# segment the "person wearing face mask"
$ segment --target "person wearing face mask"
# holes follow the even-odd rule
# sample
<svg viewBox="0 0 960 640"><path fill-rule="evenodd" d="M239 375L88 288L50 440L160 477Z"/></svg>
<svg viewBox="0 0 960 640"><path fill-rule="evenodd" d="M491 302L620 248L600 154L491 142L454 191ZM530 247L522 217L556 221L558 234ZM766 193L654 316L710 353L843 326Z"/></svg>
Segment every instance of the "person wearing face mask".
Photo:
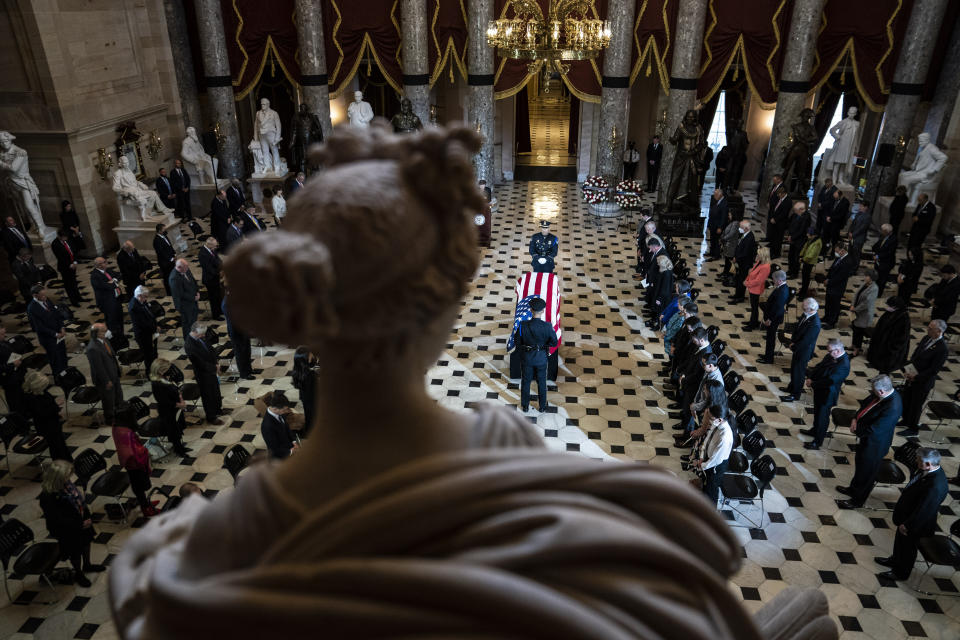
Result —
<svg viewBox="0 0 960 640"><path fill-rule="evenodd" d="M97 389L101 397L105 423L109 425L114 425L115 410L124 401L120 380L120 369L114 348L111 344L112 333L104 323L94 323L90 329L90 340L86 346L85 353L90 366L91 382Z"/></svg>
<svg viewBox="0 0 960 640"><path fill-rule="evenodd" d="M845 347L839 339L831 339L828 343L828 355L813 368L808 371L805 386L812 389L814 398L814 415L813 428L803 429L799 433L812 437L812 441L804 444L804 448L810 450L818 450L822 444L826 434L830 418L830 411L836 403L843 383L849 374L850 370L849 356L845 353Z"/></svg>
<svg viewBox="0 0 960 640"><path fill-rule="evenodd" d="M912 298L917 290L924 266L924 256L922 248L918 247L909 247L907 251L907 256L900 264L897 277L898 289L897 296L904 300L905 304L909 307Z"/></svg>
<svg viewBox="0 0 960 640"><path fill-rule="evenodd" d="M812 298L807 298L802 302L803 315L796 324L788 346L792 352L791 365L791 376L789 386L784 390L789 394L780 398L785 402L795 402L802 394L808 363L812 357L816 347L816 342L821 329L820 319L818 315L819 304Z"/></svg>
<svg viewBox="0 0 960 640"><path fill-rule="evenodd" d="M852 322L853 334L853 357L859 356L862 351L863 339L874 318L876 302L878 295L877 286L875 282L876 274L871 268L865 271L865 280L855 294L853 302L849 308L854 317Z"/></svg>
<svg viewBox="0 0 960 640"><path fill-rule="evenodd" d="M744 302L746 288L744 282L757 256L757 244L749 221L743 220L739 224L739 237L735 250L734 257L737 269L735 278L736 286L734 297L730 299L732 303Z"/></svg>
<svg viewBox="0 0 960 640"><path fill-rule="evenodd" d="M36 333L40 344L45 350L55 378L59 376L66 369L68 361L64 339L65 334L63 317L55 305L48 300L46 290L42 284L37 284L31 289L32 299L27 307L27 316L31 326Z"/></svg>
<svg viewBox="0 0 960 640"><path fill-rule="evenodd" d="M864 201L852 205L848 230L847 231L847 239L854 262L859 262L859 258L862 248L865 243L868 232L872 224L872 219L869 207L869 203Z"/></svg>
<svg viewBox="0 0 960 640"><path fill-rule="evenodd" d="M892 381L888 375L880 375L871 381L871 393L860 402L860 406L850 425L850 430L857 438L855 461L855 472L849 486L838 486L837 491L849 496L849 500L840 501L838 505L844 509L853 509L862 507L874 487L881 462L889 450L893 439L895 427L903 408L900 395L893 387Z"/></svg>
<svg viewBox="0 0 960 640"><path fill-rule="evenodd" d="M872 245L872 250L874 254L874 269L877 273L877 277L878 295L882 296L889 275L896 263L896 254L898 246L898 241L897 236L893 231L892 225L888 224L883 224L880 228L881 237Z"/></svg>
<svg viewBox="0 0 960 640"><path fill-rule="evenodd" d="M841 304L848 280L856 268L856 263L848 253L846 246L842 243L837 243L835 250L835 260L828 271L824 285L826 306L823 329L833 329L838 322L841 309Z"/></svg>
<svg viewBox="0 0 960 640"><path fill-rule="evenodd" d="M946 362L949 351L943 336L947 328L946 322L935 318L927 325L927 336L922 339L904 370L906 381L902 391L904 408L902 419L905 429L897 434L906 437L917 437L919 422L924 404L935 383L936 378Z"/></svg>
<svg viewBox="0 0 960 640"><path fill-rule="evenodd" d="M729 458L733 445L733 434L729 423L724 417L726 413L723 407L714 405L705 410L702 420L703 424L710 425L707 431L696 450L696 458L691 461L691 466L702 474L703 482L702 488L705 495L715 504L719 497L720 486L723 476L726 471Z"/></svg>
<svg viewBox="0 0 960 640"><path fill-rule="evenodd" d="M801 272L801 287L797 295L802 298L808 294L809 285L813 269L819 261L820 253L822 246L822 240L814 227L810 227L807 232L806 240L800 252Z"/></svg>
<svg viewBox="0 0 960 640"><path fill-rule="evenodd" d="M909 350L911 327L911 319L905 303L898 295L886 299L885 311L878 320L871 338L867 354L868 364L882 373L889 373L902 367L906 362Z"/></svg>
<svg viewBox="0 0 960 640"><path fill-rule="evenodd" d="M932 285L924 292L924 298L932 303L931 319L939 319L947 322L956 311L958 296L960 296L960 280L957 276L956 268L950 264L946 264L940 270L941 281Z"/></svg>

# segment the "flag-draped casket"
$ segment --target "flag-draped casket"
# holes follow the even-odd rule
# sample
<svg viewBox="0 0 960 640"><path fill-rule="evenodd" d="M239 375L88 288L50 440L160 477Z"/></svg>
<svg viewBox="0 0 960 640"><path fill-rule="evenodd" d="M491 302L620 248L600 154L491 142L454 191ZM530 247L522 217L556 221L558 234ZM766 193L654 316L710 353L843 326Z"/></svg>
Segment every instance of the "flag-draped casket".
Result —
<svg viewBox="0 0 960 640"><path fill-rule="evenodd" d="M558 349L562 342L561 317L560 308L561 304L560 283L559 277L553 273L541 273L527 272L518 281L515 289L516 299L516 309L512 334L507 346L510 353L510 377L516 379L521 377L520 364L520 355L514 348L514 334L524 320L530 319L529 307L520 303L532 296L538 296L546 302L545 321L553 327L558 339L558 346L549 349L548 358L548 380L556 380L558 368Z"/></svg>

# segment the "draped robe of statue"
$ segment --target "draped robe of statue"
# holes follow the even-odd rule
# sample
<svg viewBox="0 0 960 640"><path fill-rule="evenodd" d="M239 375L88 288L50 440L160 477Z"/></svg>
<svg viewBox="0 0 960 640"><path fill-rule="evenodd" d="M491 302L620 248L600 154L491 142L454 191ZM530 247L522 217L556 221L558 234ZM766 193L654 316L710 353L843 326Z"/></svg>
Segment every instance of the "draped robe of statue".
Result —
<svg viewBox="0 0 960 640"><path fill-rule="evenodd" d="M671 171L670 181L667 192L666 203L669 210L680 192L681 183L685 187L684 195L688 204L695 206L699 199L698 195L699 185L699 170L702 164L706 144L704 132L697 118L695 111L689 110L685 116L683 121L668 141L677 147Z"/></svg>

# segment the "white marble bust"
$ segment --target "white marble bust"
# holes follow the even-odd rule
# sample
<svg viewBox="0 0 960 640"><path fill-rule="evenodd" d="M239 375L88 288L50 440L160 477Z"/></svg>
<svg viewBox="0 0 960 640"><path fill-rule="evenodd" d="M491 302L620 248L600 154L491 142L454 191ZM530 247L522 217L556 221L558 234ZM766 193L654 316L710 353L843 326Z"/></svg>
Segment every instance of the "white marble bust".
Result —
<svg viewBox="0 0 960 640"><path fill-rule="evenodd" d="M898 183L907 188L910 206L915 206L920 193L926 193L932 203L936 201L936 193L947 157L931 140L930 134L925 132L918 135L918 148L913 169L900 171Z"/></svg>
<svg viewBox="0 0 960 640"><path fill-rule="evenodd" d="M135 175L129 168L129 160L124 156L120 156L118 160L118 167L114 174L112 188L122 203L137 207L140 211L141 218L145 218L147 212L149 211L161 214L170 214L174 211L163 204L158 193L137 180Z"/></svg>
<svg viewBox="0 0 960 640"><path fill-rule="evenodd" d="M860 124L855 118L858 113L857 107L850 107L847 112L847 116L828 131L834 139L834 144L830 153L828 170L832 165L833 175L834 184L848 184L850 179L850 172L857 149L859 136Z"/></svg>
<svg viewBox="0 0 960 640"><path fill-rule="evenodd" d="M348 106L347 113L350 125L360 127L367 127L374 116L371 105L367 102L363 100L363 95L361 91L354 92L354 101Z"/></svg>
<svg viewBox="0 0 960 640"><path fill-rule="evenodd" d="M278 113L270 108L270 101L264 97L260 102L262 108L257 112L254 130L254 140L260 145L264 169L263 173L271 172L280 173L281 164L279 152L279 143L282 139L281 134L281 126Z"/></svg>
<svg viewBox="0 0 960 640"><path fill-rule="evenodd" d="M194 167L197 175L197 180L199 184L213 184L215 181L215 175L217 171L217 159L206 153L199 139L195 128L191 126L186 128L186 136L183 141L181 149L181 159L186 163ZM212 170L214 175L210 176Z"/></svg>
<svg viewBox="0 0 960 640"><path fill-rule="evenodd" d="M47 227L43 221L39 203L39 190L29 172L28 156L25 150L13 144L14 136L6 131L0 131L0 184L5 192L22 207L23 213L28 214L32 220L38 234L47 242L55 236L55 231Z"/></svg>

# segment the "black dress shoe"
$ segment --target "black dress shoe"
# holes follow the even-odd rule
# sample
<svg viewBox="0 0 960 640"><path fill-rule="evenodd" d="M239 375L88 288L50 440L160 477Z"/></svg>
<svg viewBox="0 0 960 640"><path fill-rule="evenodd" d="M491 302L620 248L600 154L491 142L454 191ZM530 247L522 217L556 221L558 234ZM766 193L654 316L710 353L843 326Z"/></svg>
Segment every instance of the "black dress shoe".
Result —
<svg viewBox="0 0 960 640"><path fill-rule="evenodd" d="M831 330L833 329L835 325L828 323L824 323L821 325L821 329L826 330Z"/></svg>
<svg viewBox="0 0 960 640"><path fill-rule="evenodd" d="M875 557L874 562L880 566L891 567L893 566L892 558L888 557Z"/></svg>
<svg viewBox="0 0 960 640"><path fill-rule="evenodd" d="M806 429L802 429L798 432L800 433L811 437L815 437L816 433L814 429L812 428L808 428Z"/></svg>
<svg viewBox="0 0 960 640"><path fill-rule="evenodd" d="M688 462L690 458L690 454L685 454L680 456L681 461L686 462Z"/></svg>
<svg viewBox="0 0 960 640"><path fill-rule="evenodd" d="M764 357L757 358L757 362L763 364L773 364L773 360L772 359L768 359Z"/></svg>
<svg viewBox="0 0 960 640"><path fill-rule="evenodd" d="M840 493L850 496L852 495L852 491L850 487L844 486L839 486L835 489Z"/></svg>
<svg viewBox="0 0 960 640"><path fill-rule="evenodd" d="M857 504L850 500L837 501L838 506L842 509L851 510L862 508L862 504Z"/></svg>
<svg viewBox="0 0 960 640"><path fill-rule="evenodd" d="M786 396L781 396L781 401L789 403L796 402L797 400L794 396L790 395L784 395Z"/></svg>
<svg viewBox="0 0 960 640"><path fill-rule="evenodd" d="M916 430L910 429L905 429L898 432L896 435L909 438L912 437L918 437L920 433Z"/></svg>
<svg viewBox="0 0 960 640"><path fill-rule="evenodd" d="M101 564L89 564L83 567L83 573L94 572L102 572L106 570L105 566Z"/></svg>
<svg viewBox="0 0 960 640"><path fill-rule="evenodd" d="M877 575L878 579L882 579L892 581L899 581L906 580L906 578L902 579L896 576L893 571L887 571Z"/></svg>
<svg viewBox="0 0 960 640"><path fill-rule="evenodd" d="M74 582L78 585L85 588L89 588L92 584L88 578L81 573L75 571L74 578Z"/></svg>
<svg viewBox="0 0 960 640"><path fill-rule="evenodd" d="M682 419L682 413L678 411L670 411L672 412L668 412L668 417L671 419L678 419L678 420Z"/></svg>
<svg viewBox="0 0 960 640"><path fill-rule="evenodd" d="M805 449L810 450L819 450L820 446L820 445L814 442L808 442L803 445Z"/></svg>

